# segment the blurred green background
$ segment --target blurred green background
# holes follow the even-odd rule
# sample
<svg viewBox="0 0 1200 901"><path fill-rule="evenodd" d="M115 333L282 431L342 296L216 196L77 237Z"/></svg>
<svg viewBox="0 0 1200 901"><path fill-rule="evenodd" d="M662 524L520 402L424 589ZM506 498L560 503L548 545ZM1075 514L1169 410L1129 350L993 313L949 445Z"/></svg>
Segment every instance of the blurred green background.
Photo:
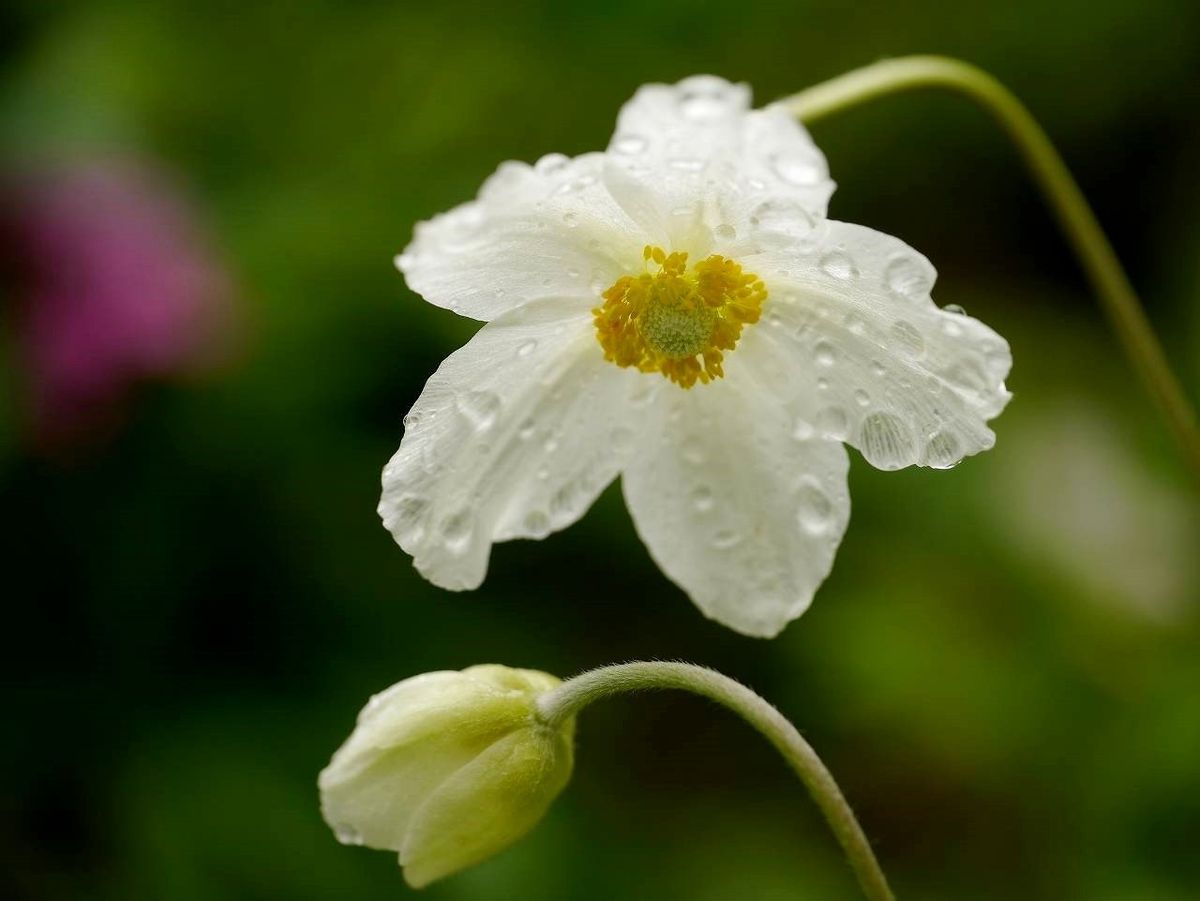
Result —
<svg viewBox="0 0 1200 901"><path fill-rule="evenodd" d="M884 56L940 51L982 64L1023 96L1060 146L1114 240L1193 398L1200 388L1200 6L1186 0L883 4L626 2L466 4L11 0L0 9L0 160L9 168L120 150L169 168L185 184L237 285L236 331L223 364L205 375L141 385L115 428L67 452L45 453L22 431L20 349L5 329L0 454L4 528L4 738L0 745L0 894L27 899L389 899L409 896L392 855L339 846L318 815L315 779L369 694L413 673L493 661L569 674L602 663L653 656L703 662L750 683L797 722L843 784L901 898L1183 901L1200 897L1200 514L1187 475L1011 150L984 116L956 97L908 95L832 118L813 129L840 184L830 214L900 236L930 256L941 272L935 299L964 306L1010 339L1016 360L996 448L949 471L876 472L853 454L851 525L833 573L809 612L772 643L743 638L706 621L650 562L614 489L577 525L544 541L499 545L481 591L449 595L423 582L375 518L380 473L424 380L476 327L411 295L390 263L418 221L468 198L500 160L602 148L620 106L639 84L708 71L751 83L761 103ZM583 718L574 782L529 839L493 861L426 890L429 899L842 899L857 891L813 805L762 741L732 717L684 695L606 702Z"/></svg>

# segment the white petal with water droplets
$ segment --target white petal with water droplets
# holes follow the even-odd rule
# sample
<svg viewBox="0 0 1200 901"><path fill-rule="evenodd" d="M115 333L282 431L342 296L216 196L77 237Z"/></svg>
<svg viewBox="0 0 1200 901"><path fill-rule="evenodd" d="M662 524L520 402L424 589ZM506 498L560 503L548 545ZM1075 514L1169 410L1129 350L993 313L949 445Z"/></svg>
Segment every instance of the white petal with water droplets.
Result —
<svg viewBox="0 0 1200 901"><path fill-rule="evenodd" d="M820 225L814 245L805 252L769 251L746 257L743 263L766 281L770 293L765 310L765 327L749 331L737 352L770 358L778 379L769 389L798 400L797 414L818 432L856 446L868 461L880 469L897 469L913 464L943 469L994 444L994 434L986 423L1000 413L1011 396L1003 384L1012 364L1009 346L996 332L969 316L937 308L930 296L936 272L924 257L899 240L864 227L831 221Z"/></svg>
<svg viewBox="0 0 1200 901"><path fill-rule="evenodd" d="M416 226L414 239L396 261L411 289L430 302L471 318L490 320L530 300L549 297L576 297L585 311L603 289L641 261L641 251L647 239L614 201L601 179L605 155L594 153L572 159L556 154L548 155L533 166L506 161L484 185L475 201L463 204Z"/></svg>
<svg viewBox="0 0 1200 901"><path fill-rule="evenodd" d="M400 448L384 470L380 516L399 544L411 555L418 570L437 585L454 590L476 588L484 577L492 542L522 537L541 538L576 521L618 472L630 453L645 405L642 399L648 387L644 375L606 363L595 337L591 317L566 299L534 301L484 326L470 342L443 362L406 418L406 430Z"/></svg>
<svg viewBox="0 0 1200 901"><path fill-rule="evenodd" d="M677 249L705 250L706 232L747 233L751 220L780 208L795 208L814 220L823 218L834 187L823 155L800 124L780 106L750 111L750 88L711 76L695 76L674 85L644 85L622 109L607 153L606 183L629 215L660 242Z"/></svg>
<svg viewBox="0 0 1200 901"><path fill-rule="evenodd" d="M623 491L638 531L656 562L709 617L747 635L771 637L804 611L829 570L848 522L847 453L840 443L812 435L796 435L790 411L758 381L752 362L746 359L724 379L686 392L673 390L662 393L639 441L638 452L623 473Z"/></svg>

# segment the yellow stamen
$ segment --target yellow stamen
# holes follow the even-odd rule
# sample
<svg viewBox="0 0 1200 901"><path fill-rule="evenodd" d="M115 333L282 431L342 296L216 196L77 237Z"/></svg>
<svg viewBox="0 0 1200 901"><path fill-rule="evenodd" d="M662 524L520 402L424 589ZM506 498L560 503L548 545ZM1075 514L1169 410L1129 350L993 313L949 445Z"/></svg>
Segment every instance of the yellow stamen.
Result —
<svg viewBox="0 0 1200 901"><path fill-rule="evenodd" d="M603 293L604 304L592 310L598 338L606 359L622 367L635 367L646 373L658 372L685 389L723 376L723 352L733 350L745 325L757 322L768 293L761 279L725 257L713 254L687 270L687 253L666 253L660 247L646 246L643 253L646 271L636 276L623 276Z"/></svg>

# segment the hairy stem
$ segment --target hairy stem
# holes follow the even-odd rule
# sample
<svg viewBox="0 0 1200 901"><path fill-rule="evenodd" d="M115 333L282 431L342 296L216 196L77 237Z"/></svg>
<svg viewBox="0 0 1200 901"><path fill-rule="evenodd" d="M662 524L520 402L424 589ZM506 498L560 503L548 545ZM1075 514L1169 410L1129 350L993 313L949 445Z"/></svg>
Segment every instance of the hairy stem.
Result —
<svg viewBox="0 0 1200 901"><path fill-rule="evenodd" d="M655 661L631 663L602 667L582 674L562 684L539 699L539 713L548 724L556 725L573 716L594 701L611 696L653 689L680 689L705 697L735 712L767 738L801 779L822 812L844 851L866 897L874 901L892 901L893 895L866 838L853 813L833 778L811 747L792 724L769 703L741 684L713 670L691 664Z"/></svg>
<svg viewBox="0 0 1200 901"><path fill-rule="evenodd" d="M977 103L996 121L1013 142L1075 252L1129 360L1169 424L1194 472L1200 476L1200 436L1194 411L1169 364L1139 300L1093 212L1055 147L1024 105L996 79L976 67L957 60L935 56L912 56L879 62L834 78L781 101L801 121L811 122L869 100L912 89L930 87L956 91Z"/></svg>

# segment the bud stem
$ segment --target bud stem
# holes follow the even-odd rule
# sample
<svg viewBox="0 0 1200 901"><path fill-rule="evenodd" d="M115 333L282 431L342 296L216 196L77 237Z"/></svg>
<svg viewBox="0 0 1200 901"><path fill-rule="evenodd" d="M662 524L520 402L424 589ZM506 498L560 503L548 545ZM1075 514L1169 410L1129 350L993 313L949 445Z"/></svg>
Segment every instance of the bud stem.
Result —
<svg viewBox="0 0 1200 901"><path fill-rule="evenodd" d="M1170 366L1141 303L1095 215L1057 150L1025 106L1003 85L983 70L958 60L936 56L910 56L876 63L831 79L781 101L799 119L808 123L867 101L914 88L934 87L954 91L977 103L1000 125L1017 149L1078 258L1125 353L1178 440L1187 461L1200 476L1200 434L1193 409Z"/></svg>
<svg viewBox="0 0 1200 901"><path fill-rule="evenodd" d="M540 697L537 703L539 714L548 725L555 726L575 715L594 701L611 696L653 689L680 689L705 697L735 712L767 738L805 784L842 847L866 897L872 901L893 901L894 896L859 824L832 776L796 728L772 705L743 685L713 670L691 664L654 661L612 665L589 671L565 682Z"/></svg>

